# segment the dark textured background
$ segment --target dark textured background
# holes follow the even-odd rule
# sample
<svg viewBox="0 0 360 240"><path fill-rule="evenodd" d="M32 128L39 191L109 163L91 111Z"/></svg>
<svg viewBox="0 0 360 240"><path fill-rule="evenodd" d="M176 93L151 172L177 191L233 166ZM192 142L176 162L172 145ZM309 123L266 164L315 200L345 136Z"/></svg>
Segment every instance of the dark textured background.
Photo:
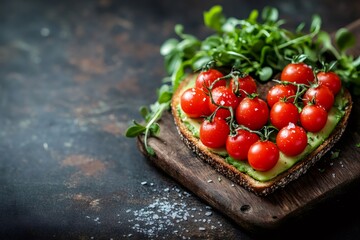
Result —
<svg viewBox="0 0 360 240"><path fill-rule="evenodd" d="M202 38L209 32L203 27L202 13L216 3L223 5L226 16L245 18L254 7L260 10L270 1L189 1L156 1L136 0L128 1L102 0L94 1L76 0L70 1L0 0L0 239L138 239L151 238L170 239L248 239L259 238L259 234L247 232L188 192L165 174L153 166L138 150L134 139L126 139L123 134L132 119L142 120L137 109L143 105L148 105L156 100L155 92L165 74L162 58L159 53L160 45L167 39L174 36L173 27L178 23L185 25L185 31ZM360 195L355 185L348 194L342 194L318 207L291 225L270 233L265 233L279 238L289 236L302 238L312 231L322 239L358 239L360 216L351 209L359 203ZM354 0L338 1L323 0L311 1L290 1L271 1L271 5L279 9L281 18L288 20L286 25L290 30L303 21L309 23L312 15L318 13L323 20L323 29L331 32L360 18L360 4Z"/></svg>

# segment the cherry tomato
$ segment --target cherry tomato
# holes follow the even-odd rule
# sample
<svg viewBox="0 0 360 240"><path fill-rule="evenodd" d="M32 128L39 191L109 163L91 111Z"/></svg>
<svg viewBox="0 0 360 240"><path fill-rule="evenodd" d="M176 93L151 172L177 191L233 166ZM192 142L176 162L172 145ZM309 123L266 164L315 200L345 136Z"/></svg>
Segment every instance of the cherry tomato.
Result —
<svg viewBox="0 0 360 240"><path fill-rule="evenodd" d="M281 74L281 75L280 79L283 81L287 81L296 83L309 85L309 84L313 83L315 78L314 75L312 68L304 63L291 63L287 65L286 65Z"/></svg>
<svg viewBox="0 0 360 240"><path fill-rule="evenodd" d="M260 98L258 97L253 98L245 97L240 103L236 110L235 115L238 124L244 125L252 130L258 130L260 129L267 123L269 115L269 110L266 102Z"/></svg>
<svg viewBox="0 0 360 240"><path fill-rule="evenodd" d="M251 145L259 140L259 136L257 134L249 132L249 131L241 129L237 130L237 134L234 136L229 135L226 142L226 149L229 155L233 158L237 160L245 160L247 159L248 151Z"/></svg>
<svg viewBox="0 0 360 240"><path fill-rule="evenodd" d="M253 78L249 75L246 76L238 79L238 86L236 86L235 79L231 79L229 86L229 88L233 90L233 92L237 93L241 96L241 100L248 94L256 93L257 91L257 87L255 79Z"/></svg>
<svg viewBox="0 0 360 240"><path fill-rule="evenodd" d="M317 77L319 85L324 85L328 87L332 92L335 95L340 91L342 84L340 77L334 72L319 72L317 75Z"/></svg>
<svg viewBox="0 0 360 240"><path fill-rule="evenodd" d="M295 156L303 152L307 145L307 136L306 132L303 128L292 123L289 124L289 125L281 129L278 133L276 137L276 143L280 151L289 156Z"/></svg>
<svg viewBox="0 0 360 240"><path fill-rule="evenodd" d="M317 132L321 130L326 124L328 115L325 109L324 108L317 105L313 105L311 104L305 106L300 113L300 121L301 125L306 131L311 132Z"/></svg>
<svg viewBox="0 0 360 240"><path fill-rule="evenodd" d="M248 153L248 161L250 165L254 170L261 171L267 171L271 169L275 166L278 161L279 157L280 156L278 147L272 142L270 141L258 141L251 145L251 146Z"/></svg>
<svg viewBox="0 0 360 240"><path fill-rule="evenodd" d="M219 104L221 106L232 107L234 111L238 105L240 101L240 99L235 95L231 89L224 86L219 86L211 91L211 95L213 99L213 101L217 104L213 104L210 100L209 103L209 107L212 112L214 112L218 107ZM224 108L219 108L215 116L220 117L224 119L230 116L230 112L229 110Z"/></svg>
<svg viewBox="0 0 360 240"><path fill-rule="evenodd" d="M296 91L292 85L277 84L270 88L270 89L267 94L266 100L270 108L277 102L281 99L283 99L285 98L293 101L294 99L295 98L291 99L288 98L295 97L296 93Z"/></svg>
<svg viewBox="0 0 360 240"><path fill-rule="evenodd" d="M202 123L200 127L200 131L199 133L200 137L200 141L206 146L210 148L220 148L225 146L227 138L230 132L229 126L228 125L224 119L220 118L215 118L211 121L205 119Z"/></svg>
<svg viewBox="0 0 360 240"><path fill-rule="evenodd" d="M193 118L197 118L210 115L211 113L209 106L209 96L206 95L203 91L198 88L190 88L183 92L181 96L180 103L182 109L189 117Z"/></svg>
<svg viewBox="0 0 360 240"><path fill-rule="evenodd" d="M210 70L203 71L199 73L196 79L195 85L196 87L201 89L206 93L208 92L208 88L212 85L213 82L219 78L223 77L223 74L219 71L215 69L208 69ZM218 81L214 84L213 89L219 86L226 86L226 80L224 79Z"/></svg>
<svg viewBox="0 0 360 240"><path fill-rule="evenodd" d="M292 123L296 124L299 120L299 114L300 116L298 109L293 103L289 102L281 101L277 101L273 106L270 111L270 121L274 127L275 126L278 130L286 126L290 123Z"/></svg>
<svg viewBox="0 0 360 240"><path fill-rule="evenodd" d="M303 97L303 102L305 105L309 102L314 101L314 104L317 105L322 106L327 111L329 111L332 107L334 103L334 96L332 92L331 92L329 88L323 85L318 85L320 86L309 88L305 93Z"/></svg>

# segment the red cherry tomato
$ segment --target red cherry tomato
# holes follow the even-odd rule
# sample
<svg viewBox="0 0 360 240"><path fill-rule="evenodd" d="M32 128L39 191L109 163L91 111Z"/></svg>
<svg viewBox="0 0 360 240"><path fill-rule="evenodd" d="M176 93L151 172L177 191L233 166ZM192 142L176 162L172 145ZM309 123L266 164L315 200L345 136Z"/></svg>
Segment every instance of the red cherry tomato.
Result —
<svg viewBox="0 0 360 240"><path fill-rule="evenodd" d="M196 87L201 89L206 93L208 92L208 88L219 78L223 77L223 74L219 71L215 69L208 69L210 70L203 71L199 73L196 79L195 85ZM213 89L220 86L226 86L226 80L224 79L218 81L214 84Z"/></svg>
<svg viewBox="0 0 360 240"><path fill-rule="evenodd" d="M328 87L332 92L335 95L340 91L342 84L340 77L334 72L319 72L317 75L317 77L319 85L324 85Z"/></svg>
<svg viewBox="0 0 360 240"><path fill-rule="evenodd" d="M251 129L252 130L258 130L262 128L267 122L269 117L269 110L266 102L258 97L253 98L245 97L240 103L236 110L235 115L238 124L243 125Z"/></svg>
<svg viewBox="0 0 360 240"><path fill-rule="evenodd" d="M230 132L229 126L228 125L224 119L218 118L214 118L212 122L206 119L203 121L200 127L200 131L199 133L200 137L200 141L206 146L210 148L220 148L225 146L227 138Z"/></svg>
<svg viewBox="0 0 360 240"><path fill-rule="evenodd" d="M257 134L249 132L249 131L241 129L240 128L235 136L233 136L229 135L226 142L226 149L229 155L233 158L237 160L245 160L247 159L248 151L251 145L259 140L259 136Z"/></svg>
<svg viewBox="0 0 360 240"><path fill-rule="evenodd" d="M278 161L280 156L278 147L272 142L270 141L258 141L251 145L251 146L248 153L248 161L250 165L254 170L261 171L267 171L271 169L275 166Z"/></svg>
<svg viewBox="0 0 360 240"><path fill-rule="evenodd" d="M312 68L304 63L291 63L287 65L286 65L281 74L281 75L280 79L283 81L287 81L296 83L309 85L309 84L313 83L315 78L314 75Z"/></svg>
<svg viewBox="0 0 360 240"><path fill-rule="evenodd" d="M323 85L319 85L318 87L312 87L308 89L305 93L303 97L303 102L305 105L309 102L314 101L314 104L317 105L322 106L327 111L329 111L332 107L334 103L334 96L332 92L331 92L329 88Z"/></svg>
<svg viewBox="0 0 360 240"><path fill-rule="evenodd" d="M248 94L256 93L257 91L257 87L255 79L253 78L249 75L246 76L238 79L238 86L236 86L235 79L231 79L229 86L229 88L233 90L233 92L234 92L241 96L241 100Z"/></svg>
<svg viewBox="0 0 360 240"><path fill-rule="evenodd" d="M278 101L273 106L270 111L270 121L274 127L275 126L278 130L286 126L290 123L292 123L296 124L299 120L299 114L300 116L298 109L294 104L290 102Z"/></svg>
<svg viewBox="0 0 360 240"><path fill-rule="evenodd" d="M326 125L328 114L324 108L317 105L306 105L302 110L300 113L300 121L301 125L306 131L311 132L317 132L319 131Z"/></svg>
<svg viewBox="0 0 360 240"><path fill-rule="evenodd" d="M270 88L270 89L267 94L267 98L266 99L268 104L270 108L277 102L281 99L283 99L285 98L290 100L293 101L296 94L296 91L292 85L288 85L278 84ZM293 97L292 99L290 98Z"/></svg>
<svg viewBox="0 0 360 240"><path fill-rule="evenodd" d="M238 105L240 101L240 99L234 94L232 90L224 86L219 86L211 91L211 95L213 99L213 101L217 104L213 104L210 100L209 103L209 107L212 112L214 112L218 107L218 105L229 107L232 107L234 111ZM230 112L229 110L224 108L221 108L217 111L216 116L224 119L230 116Z"/></svg>
<svg viewBox="0 0 360 240"><path fill-rule="evenodd" d="M306 132L303 128L292 123L289 124L289 125L281 129L278 133L276 137L276 143L280 151L289 156L295 156L303 152L307 145L307 136Z"/></svg>
<svg viewBox="0 0 360 240"><path fill-rule="evenodd" d="M193 118L197 118L210 115L211 113L209 106L209 96L206 95L203 91L198 88L190 88L183 92L181 96L180 103L182 109L189 117Z"/></svg>

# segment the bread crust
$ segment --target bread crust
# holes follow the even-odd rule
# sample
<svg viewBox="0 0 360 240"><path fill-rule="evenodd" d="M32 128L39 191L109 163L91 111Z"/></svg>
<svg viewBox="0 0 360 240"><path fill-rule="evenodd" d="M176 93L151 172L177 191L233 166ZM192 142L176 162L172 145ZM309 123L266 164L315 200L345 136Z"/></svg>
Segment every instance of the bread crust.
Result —
<svg viewBox="0 0 360 240"><path fill-rule="evenodd" d="M173 95L171 105L172 115L180 137L187 147L193 151L196 155L199 158L213 167L218 172L248 190L259 196L265 196L273 192L277 189L285 186L290 182L296 179L300 176L306 173L308 169L316 163L325 153L329 151L340 138L345 130L349 119L352 107L352 101L351 94L345 88L344 95L348 102L344 115L330 135L323 143L303 159L287 170L269 181L262 182L255 179L245 173L241 172L232 165L228 163L220 156L212 152L195 137L182 121L177 108L183 88L187 86L188 82L192 79L193 75L189 75L180 85ZM265 93L271 84L268 85L260 86L259 92Z"/></svg>

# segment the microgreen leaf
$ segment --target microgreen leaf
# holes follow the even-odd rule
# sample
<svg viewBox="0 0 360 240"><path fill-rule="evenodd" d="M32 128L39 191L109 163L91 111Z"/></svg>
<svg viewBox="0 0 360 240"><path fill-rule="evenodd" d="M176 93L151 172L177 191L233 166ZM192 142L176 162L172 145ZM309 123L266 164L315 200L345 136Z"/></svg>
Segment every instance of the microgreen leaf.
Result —
<svg viewBox="0 0 360 240"><path fill-rule="evenodd" d="M305 23L303 22L299 24L295 31L297 33L301 33L305 27Z"/></svg>
<svg viewBox="0 0 360 240"><path fill-rule="evenodd" d="M176 24L174 30L177 35L181 38L184 39L188 37L192 38L193 36L186 34L184 34L184 26L180 24Z"/></svg>
<svg viewBox="0 0 360 240"><path fill-rule="evenodd" d="M213 60L208 56L199 56L199 58L195 58L192 64L193 68L193 69L198 70L202 69L205 64L207 63L211 60Z"/></svg>
<svg viewBox="0 0 360 240"><path fill-rule="evenodd" d="M203 15L205 25L211 29L215 30L215 31L219 32L221 31L221 27L225 19L225 18L222 12L222 7L219 5L214 5L209 11L205 11Z"/></svg>
<svg viewBox="0 0 360 240"><path fill-rule="evenodd" d="M322 32L319 32L317 39L317 41L323 45L324 49L330 49L332 48L332 44L330 35L326 32L324 31L320 31Z"/></svg>
<svg viewBox="0 0 360 240"><path fill-rule="evenodd" d="M170 74L174 72L178 68L182 61L182 57L181 54L176 53L174 54L165 56L165 67L168 74Z"/></svg>
<svg viewBox="0 0 360 240"><path fill-rule="evenodd" d="M354 46L355 42L355 36L349 31L345 28L340 28L336 33L335 38L337 45L341 52L342 52L351 47Z"/></svg>
<svg viewBox="0 0 360 240"><path fill-rule="evenodd" d="M158 100L159 103L165 103L170 101L172 96L172 92L169 86L170 85L162 85L158 91L159 91L158 94L159 95Z"/></svg>
<svg viewBox="0 0 360 240"><path fill-rule="evenodd" d="M275 8L269 7L265 7L262 12L262 19L266 22L276 22L278 19L278 10Z"/></svg>
<svg viewBox="0 0 360 240"><path fill-rule="evenodd" d="M273 74L273 72L272 68L268 67L263 67L259 72L259 76L261 81L266 81L270 79Z"/></svg>
<svg viewBox="0 0 360 240"><path fill-rule="evenodd" d="M140 107L139 111L142 117L145 119L149 114L148 108L145 106L141 106L143 107Z"/></svg>
<svg viewBox="0 0 360 240"><path fill-rule="evenodd" d="M146 131L146 127L134 121L133 120L133 125L128 128L125 133L126 138L127 137L131 137L130 138L138 136Z"/></svg>
<svg viewBox="0 0 360 240"><path fill-rule="evenodd" d="M171 38L167 40L162 44L162 45L160 49L160 51L161 55L165 56L171 53L176 47L179 42L177 39Z"/></svg>
<svg viewBox="0 0 360 240"><path fill-rule="evenodd" d="M248 18L248 21L251 23L256 23L257 21L258 16L259 14L258 10L254 9L255 10L252 10Z"/></svg>
<svg viewBox="0 0 360 240"><path fill-rule="evenodd" d="M155 154L154 149L149 146L146 145L145 148L148 154L152 156L156 155Z"/></svg>
<svg viewBox="0 0 360 240"><path fill-rule="evenodd" d="M318 15L314 15L312 19L312 20L310 28L310 32L314 33L318 33L320 31L322 22L320 17Z"/></svg>
<svg viewBox="0 0 360 240"><path fill-rule="evenodd" d="M155 123L150 126L150 130L152 135L158 135L160 131L160 125L157 123Z"/></svg>
<svg viewBox="0 0 360 240"><path fill-rule="evenodd" d="M360 65L360 55L358 58L353 61L353 66L355 67L359 67Z"/></svg>

